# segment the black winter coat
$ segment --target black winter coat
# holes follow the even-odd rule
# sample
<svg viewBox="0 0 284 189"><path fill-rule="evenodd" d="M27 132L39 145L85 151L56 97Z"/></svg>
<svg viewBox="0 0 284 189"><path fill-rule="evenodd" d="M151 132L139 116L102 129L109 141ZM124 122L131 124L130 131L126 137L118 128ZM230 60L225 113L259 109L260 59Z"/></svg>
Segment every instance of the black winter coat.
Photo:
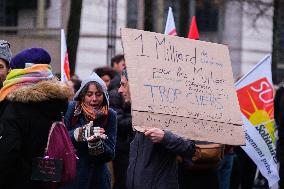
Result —
<svg viewBox="0 0 284 189"><path fill-rule="evenodd" d="M121 76L117 75L112 79L109 89L109 97L110 107L114 109L117 113L117 136L116 151L118 151L121 153L129 153L129 149L130 143L133 139L134 135L132 127L131 106L130 104L125 104L122 96L118 91L120 81L120 77Z"/></svg>
<svg viewBox="0 0 284 189"><path fill-rule="evenodd" d="M142 133L137 132L133 141L131 144L130 149L129 165L127 173L127 189L178 189L178 169L176 160L176 156L179 155L186 159L191 158L195 151L195 145L192 141L184 139L168 131L166 131L163 139L161 143L155 144L148 138Z"/></svg>
<svg viewBox="0 0 284 189"><path fill-rule="evenodd" d="M284 188L284 88L282 87L280 87L276 92L275 98L274 101L274 113L275 123L278 129L278 138L276 149L277 149L277 153L278 161L280 165L279 174L280 179L279 184L279 188Z"/></svg>
<svg viewBox="0 0 284 189"><path fill-rule="evenodd" d="M54 121L60 121L62 118L62 113L65 113L68 103L69 89L56 81L42 81L34 86L22 88L12 91L1 104L0 111L0 172L0 189L16 189L20 188L39 189L44 188L43 184L38 181L33 181L30 179L31 173L32 160L36 157L44 157L44 150L47 144L47 140L50 127Z"/></svg>
<svg viewBox="0 0 284 189"><path fill-rule="evenodd" d="M116 154L115 158L113 162L114 175L115 179L114 188L125 189L126 175L129 159L129 154L130 142L134 139L134 135L132 127L131 106L130 104L125 104L122 95L118 92L118 88L120 84L120 77L118 74L111 82L109 89L110 107L114 109L117 113L117 133L116 150Z"/></svg>

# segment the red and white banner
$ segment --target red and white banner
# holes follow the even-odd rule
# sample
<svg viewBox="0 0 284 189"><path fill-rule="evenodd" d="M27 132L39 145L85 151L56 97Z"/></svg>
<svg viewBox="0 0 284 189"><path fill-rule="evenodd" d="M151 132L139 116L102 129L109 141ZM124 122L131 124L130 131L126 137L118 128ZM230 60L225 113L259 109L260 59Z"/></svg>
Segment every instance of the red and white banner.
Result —
<svg viewBox="0 0 284 189"><path fill-rule="evenodd" d="M276 153L274 129L274 104L273 87L271 69L271 56L269 55L263 59L247 74L243 77L235 84L237 92L239 103L241 109L245 133L246 145L241 147L255 163L262 174L268 181L270 186L274 185L275 183L279 181L279 176L277 166Z"/></svg>
<svg viewBox="0 0 284 189"><path fill-rule="evenodd" d="M164 34L176 36L177 35L176 30L174 19L172 9L170 6L169 9L167 19L165 30Z"/></svg>
<svg viewBox="0 0 284 189"><path fill-rule="evenodd" d="M61 81L64 82L69 81L71 79L70 74L70 69L69 65L68 54L66 40L64 32L64 29L61 29Z"/></svg>

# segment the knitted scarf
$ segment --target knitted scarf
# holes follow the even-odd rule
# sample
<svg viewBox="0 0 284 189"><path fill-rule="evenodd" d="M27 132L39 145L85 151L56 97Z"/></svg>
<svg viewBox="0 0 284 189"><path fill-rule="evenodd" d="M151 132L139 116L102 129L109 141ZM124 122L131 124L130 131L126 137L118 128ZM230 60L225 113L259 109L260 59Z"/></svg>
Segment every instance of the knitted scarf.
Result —
<svg viewBox="0 0 284 189"><path fill-rule="evenodd" d="M108 115L108 106L106 105L100 106L102 107L98 110L95 110L95 109L89 106L82 102L78 102L76 106L75 105L74 117L78 117L82 112L83 114L87 120L88 121L101 121L99 120L105 121Z"/></svg>
<svg viewBox="0 0 284 189"><path fill-rule="evenodd" d="M46 64L36 64L32 66L27 68L21 69L15 69L11 70L3 84L3 88L0 91L0 101L3 101L10 92L22 87L32 85L44 80L47 80L53 78L52 72L50 66Z"/></svg>

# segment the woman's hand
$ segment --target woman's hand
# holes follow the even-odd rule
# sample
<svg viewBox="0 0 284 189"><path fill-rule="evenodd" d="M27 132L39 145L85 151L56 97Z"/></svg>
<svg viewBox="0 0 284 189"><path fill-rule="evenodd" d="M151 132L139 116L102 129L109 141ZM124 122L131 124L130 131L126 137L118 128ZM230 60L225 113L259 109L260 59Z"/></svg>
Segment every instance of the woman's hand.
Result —
<svg viewBox="0 0 284 189"><path fill-rule="evenodd" d="M145 135L145 136L149 137L152 141L154 143L160 143L164 137L165 133L163 130L156 128L152 128L150 129L146 129L144 133Z"/></svg>
<svg viewBox="0 0 284 189"><path fill-rule="evenodd" d="M87 142L92 142L98 139L105 139L103 140L107 139L107 134L106 136L104 128L96 127L92 127L93 131L91 132L94 134L86 138Z"/></svg>
<svg viewBox="0 0 284 189"><path fill-rule="evenodd" d="M105 132L104 128L97 127L93 127L93 121L90 121L89 123L81 127L75 129L74 132L74 137L76 141L80 142L85 141L90 142L94 141L98 139L106 139L107 137L108 136L104 134Z"/></svg>

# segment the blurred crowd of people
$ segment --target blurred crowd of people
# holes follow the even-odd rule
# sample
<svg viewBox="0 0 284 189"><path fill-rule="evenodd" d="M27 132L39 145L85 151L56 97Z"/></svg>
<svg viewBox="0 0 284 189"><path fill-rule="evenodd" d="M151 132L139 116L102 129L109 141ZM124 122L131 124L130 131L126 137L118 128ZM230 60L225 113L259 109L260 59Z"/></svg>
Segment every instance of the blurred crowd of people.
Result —
<svg viewBox="0 0 284 189"><path fill-rule="evenodd" d="M42 181L31 179L33 158L45 156L44 154L49 132L52 122L62 119L62 115L78 157L76 178L72 181L63 185L59 183L57 188L108 189L167 189L210 188L214 189L245 188L253 188L256 170L256 166L240 147L224 146L224 157L212 166L195 167L192 160L196 150L196 142L176 135L169 131L156 128L147 129L143 132L134 131L132 125L131 102L125 58L123 54L116 55L111 60L111 67L102 67L94 68L93 72L85 79L81 81L78 76L73 75L71 80L66 83L60 82L52 73L50 64L53 57L43 48L33 48L25 49L12 57L9 42L1 40L0 45L0 163L0 189L27 188L46 188ZM278 104L283 104L282 86L277 96ZM284 116L280 113L276 118L278 125L282 124ZM275 110L282 112L282 105ZM279 143L281 148L282 137L280 137ZM267 182L262 185L267 188ZM282 171L280 166L280 176ZM283 130L279 129L280 134Z"/></svg>

